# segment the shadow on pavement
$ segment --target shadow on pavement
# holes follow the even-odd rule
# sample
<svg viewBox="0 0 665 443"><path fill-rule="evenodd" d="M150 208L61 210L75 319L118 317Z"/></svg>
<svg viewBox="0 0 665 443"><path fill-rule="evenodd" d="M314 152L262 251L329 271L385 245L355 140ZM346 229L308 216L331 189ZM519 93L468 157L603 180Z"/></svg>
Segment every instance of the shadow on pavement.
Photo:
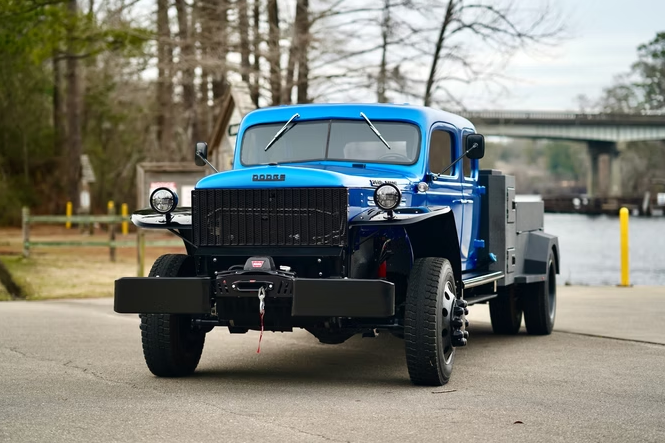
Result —
<svg viewBox="0 0 665 443"><path fill-rule="evenodd" d="M191 376L178 382L198 384L212 381L218 384L231 381L235 385L251 384L260 387L268 386L272 389L306 385L353 386L368 386L412 387L407 372L404 352L404 341L387 333L382 333L378 338L363 338L358 335L341 345L322 345L312 336L301 334L284 342L278 335L272 341L269 333L264 339L262 351L259 355L245 345L242 352L236 347L225 352L224 348L206 349L207 361ZM477 360L476 355L493 353L520 352L523 343L544 338L529 336L522 330L517 336L500 336L493 334L490 325L481 323L470 327L469 347L459 349L456 357L455 372L463 372L461 368ZM230 343L237 337L225 337L224 343ZM248 344L248 337L243 337ZM210 337L213 341L218 337ZM215 353L211 358L209 353Z"/></svg>

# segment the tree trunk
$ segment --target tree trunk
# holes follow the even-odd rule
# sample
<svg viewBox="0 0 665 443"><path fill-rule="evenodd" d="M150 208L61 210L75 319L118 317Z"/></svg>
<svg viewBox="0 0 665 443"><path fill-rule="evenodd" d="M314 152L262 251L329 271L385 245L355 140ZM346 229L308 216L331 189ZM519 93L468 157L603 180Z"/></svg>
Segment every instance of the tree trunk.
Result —
<svg viewBox="0 0 665 443"><path fill-rule="evenodd" d="M226 90L227 84L227 66L226 59L228 52L228 18L229 4L228 0L218 0L218 8L215 13L215 19L217 25L213 26L214 34L211 40L214 42L214 46L211 50L215 62L213 66L215 66L212 72L212 86L213 102L217 104L217 100L223 96Z"/></svg>
<svg viewBox="0 0 665 443"><path fill-rule="evenodd" d="M158 62L157 97L157 134L158 150L165 153L171 154L173 149L173 134L172 129L173 121L172 117L173 99L172 66L172 56L171 39L168 14L169 4L169 0L157 0L157 26L158 40L157 44Z"/></svg>
<svg viewBox="0 0 665 443"><path fill-rule="evenodd" d="M268 21L269 27L268 38L270 73L270 81L272 104L277 105L281 103L281 73L280 58L281 54L280 49L280 38L279 17L277 0L268 0Z"/></svg>
<svg viewBox="0 0 665 443"><path fill-rule="evenodd" d="M381 26L382 44L382 52L379 73L377 81L377 100L379 103L383 103L387 102L386 94L387 72L387 60L388 40L390 36L390 28L391 24L390 11L390 0L384 0L383 18Z"/></svg>
<svg viewBox="0 0 665 443"><path fill-rule="evenodd" d="M295 84L295 71L296 65L304 60L306 66L307 61L306 54L308 49L309 39L309 35L308 0L298 0L296 4L296 11L293 29L292 41L289 50L286 75L282 97L282 103L292 103L292 91ZM305 71L308 71L307 66L304 67Z"/></svg>
<svg viewBox="0 0 665 443"><path fill-rule="evenodd" d="M196 58L194 52L194 47L189 30L189 15L184 0L175 0L177 12L179 31L180 58L179 62L182 75L182 98L185 121L185 131L188 136L189 146L186 147L186 153L200 138L196 106L196 100L194 82L196 62ZM183 151L181 155L185 155Z"/></svg>
<svg viewBox="0 0 665 443"><path fill-rule="evenodd" d="M192 41L198 41L198 49L200 56L200 63L201 75L198 84L198 96L201 99L196 103L199 128L202 135L205 137L211 132L212 120L210 113L209 101L211 90L211 73L217 66L215 58L213 55L216 42L211 41L213 38L217 39L218 23L218 17L216 16L218 11L217 5L218 1L214 0L199 0L192 5L194 5L191 23ZM204 139L192 140L195 143Z"/></svg>
<svg viewBox="0 0 665 443"><path fill-rule="evenodd" d="M56 50L53 55L52 65L53 69L53 115L54 137L54 154L59 157L63 152L63 140L66 135L65 118L65 109L62 95L63 93L61 61L59 59L60 55L58 51Z"/></svg>
<svg viewBox="0 0 665 443"><path fill-rule="evenodd" d="M430 106L432 93L435 80L440 53L444 43L445 35L447 28L452 19L453 14L454 0L449 0L445 15L437 41L435 51L433 55L432 63L428 79L424 96L424 106Z"/></svg>
<svg viewBox="0 0 665 443"><path fill-rule="evenodd" d="M80 112L80 91L78 65L76 54L74 54L74 41L75 23L78 12L77 0L68 0L67 8L69 17L67 32L68 53L66 66L67 94L67 122L68 129L66 146L67 150L66 179L66 187L67 197L73 204L74 208L78 209L79 205L79 183L81 175L81 163L82 146Z"/></svg>
<svg viewBox="0 0 665 443"><path fill-rule="evenodd" d="M260 72L260 45L261 41L260 28L260 12L261 0L254 0L253 7L253 55L254 53L253 62L253 80L250 86L250 92L252 100L255 106L259 108Z"/></svg>
<svg viewBox="0 0 665 443"><path fill-rule="evenodd" d="M238 16L238 26L240 42L241 66L241 78L245 83L249 84L250 60L250 53L251 51L249 39L249 28L248 7L247 0L237 0Z"/></svg>
<svg viewBox="0 0 665 443"><path fill-rule="evenodd" d="M62 174L55 174L50 177L49 186L53 194L53 200L48 206L50 213L56 213L62 210L66 197L63 193L62 177L67 177L67 159L64 144L66 136L66 116L65 103L63 99L63 78L61 54L57 48L53 53L52 67L53 69L53 105L52 113L54 133L53 138L53 154L59 163Z"/></svg>
<svg viewBox="0 0 665 443"><path fill-rule="evenodd" d="M297 103L308 103L309 72L308 55L310 41L309 0L299 0L297 4L300 8L299 20L297 20L296 25L298 28L299 40L298 63L298 78Z"/></svg>

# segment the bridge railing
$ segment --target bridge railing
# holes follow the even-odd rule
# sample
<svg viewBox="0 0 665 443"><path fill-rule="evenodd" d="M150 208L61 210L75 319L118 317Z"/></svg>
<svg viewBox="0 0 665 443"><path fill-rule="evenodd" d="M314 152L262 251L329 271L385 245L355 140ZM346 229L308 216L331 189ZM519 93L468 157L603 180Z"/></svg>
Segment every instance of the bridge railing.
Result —
<svg viewBox="0 0 665 443"><path fill-rule="evenodd" d="M652 122L662 124L665 119L665 112L659 111L646 111L639 113L624 114L612 113L581 113L567 112L545 111L510 111L488 110L481 110L477 111L458 111L457 113L469 119L506 120L545 120L550 121L554 120L577 121L592 121L605 122L610 121L617 122L650 123Z"/></svg>

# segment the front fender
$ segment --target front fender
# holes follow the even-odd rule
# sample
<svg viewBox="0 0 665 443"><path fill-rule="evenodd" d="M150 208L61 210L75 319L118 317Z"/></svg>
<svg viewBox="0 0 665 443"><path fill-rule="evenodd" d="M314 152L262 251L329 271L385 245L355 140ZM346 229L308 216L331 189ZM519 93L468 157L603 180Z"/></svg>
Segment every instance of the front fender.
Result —
<svg viewBox="0 0 665 443"><path fill-rule="evenodd" d="M349 229L364 227L388 228L399 227L404 229L408 237L414 259L429 257L442 257L449 260L454 272L458 288L461 288L461 258L459 244L459 237L457 233L454 214L448 206L434 209L422 207L414 208L400 208L396 210L394 218L387 218L385 212L372 208L362 212L352 219L349 224Z"/></svg>
<svg viewBox="0 0 665 443"><path fill-rule="evenodd" d="M151 209L144 209L134 212L131 217L132 223L138 227L152 229L176 229L180 230L185 229L191 229L192 225L191 208L187 207L183 207L181 208L177 208L171 213L167 215L158 213Z"/></svg>

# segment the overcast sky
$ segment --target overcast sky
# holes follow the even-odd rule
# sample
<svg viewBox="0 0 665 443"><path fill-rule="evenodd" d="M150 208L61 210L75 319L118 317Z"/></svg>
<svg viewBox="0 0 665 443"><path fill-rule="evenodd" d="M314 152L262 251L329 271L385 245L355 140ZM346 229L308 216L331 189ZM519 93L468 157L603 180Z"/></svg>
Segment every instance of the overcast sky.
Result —
<svg viewBox="0 0 665 443"><path fill-rule="evenodd" d="M657 32L665 30L665 0L557 0L556 3L570 19L570 38L559 47L544 55L517 55L508 66L507 74L522 80L512 84L510 96L484 107L527 110L579 110L575 97L581 93L595 99L601 94L602 88L611 84L614 76L627 71L635 60L637 46L652 40Z"/></svg>

